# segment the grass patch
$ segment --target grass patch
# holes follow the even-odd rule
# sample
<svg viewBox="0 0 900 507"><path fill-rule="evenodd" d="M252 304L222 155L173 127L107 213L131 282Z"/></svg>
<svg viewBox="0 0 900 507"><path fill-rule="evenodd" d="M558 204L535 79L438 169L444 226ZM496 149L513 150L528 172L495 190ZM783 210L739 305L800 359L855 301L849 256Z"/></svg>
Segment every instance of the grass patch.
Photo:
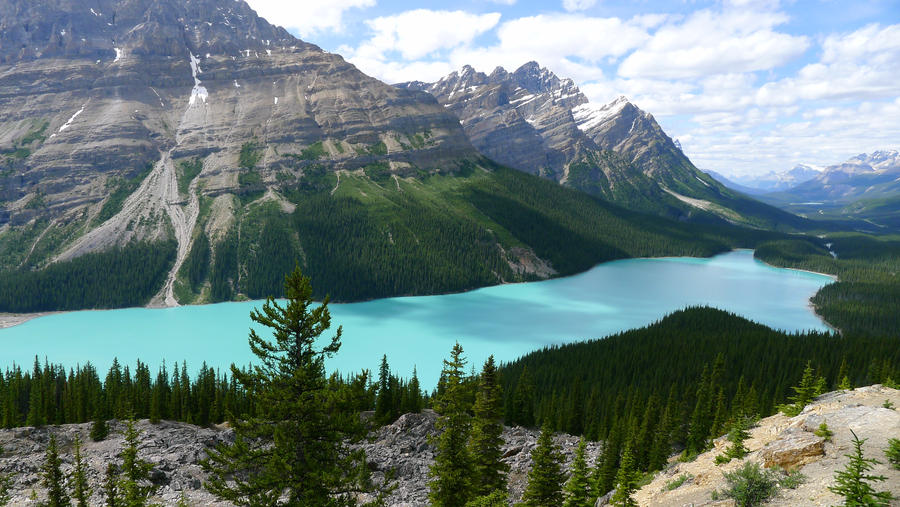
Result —
<svg viewBox="0 0 900 507"><path fill-rule="evenodd" d="M693 480L694 476L688 473L684 473L678 477L667 482L664 487L665 491L671 491L678 488L688 481Z"/></svg>
<svg viewBox="0 0 900 507"><path fill-rule="evenodd" d="M325 156L327 153L321 141L317 141L311 145L301 151L299 158L302 160L316 160Z"/></svg>
<svg viewBox="0 0 900 507"><path fill-rule="evenodd" d="M187 196L190 183L199 175L203 167L203 159L195 158L191 160L178 162L178 169L177 176L179 193Z"/></svg>
<svg viewBox="0 0 900 507"><path fill-rule="evenodd" d="M254 169L262 157L262 149L257 141L253 140L243 144L239 156L239 167L247 169Z"/></svg>
<svg viewBox="0 0 900 507"><path fill-rule="evenodd" d="M383 141L379 141L379 142L371 145L366 149L367 153L371 155L380 156L387 154L387 146Z"/></svg>

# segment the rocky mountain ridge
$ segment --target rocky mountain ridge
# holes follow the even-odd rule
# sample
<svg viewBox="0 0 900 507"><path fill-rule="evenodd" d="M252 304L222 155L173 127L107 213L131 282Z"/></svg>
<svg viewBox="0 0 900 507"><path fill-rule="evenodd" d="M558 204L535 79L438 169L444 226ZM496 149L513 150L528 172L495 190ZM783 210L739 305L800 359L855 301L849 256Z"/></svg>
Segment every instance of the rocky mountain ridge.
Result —
<svg viewBox="0 0 900 507"><path fill-rule="evenodd" d="M484 155L501 163L532 174L537 174L629 208L677 219L714 220L753 225L790 222L788 217L748 202L693 165L673 139L666 134L652 115L640 109L623 96L603 105L592 105L571 79L562 79L536 62L529 62L512 72L499 67L487 75L467 65L432 84L418 81L396 84L400 88L427 91L459 119L472 144Z"/></svg>
<svg viewBox="0 0 900 507"><path fill-rule="evenodd" d="M251 195L291 206L278 195L281 187L305 178L311 169L354 171L376 163L401 176L418 171L453 172L478 158L456 120L426 94L400 90L364 75L342 58L293 37L259 17L244 1L188 0L1 0L0 5L0 249L5 253L0 269L35 268L137 240L161 241L170 238L178 242L177 260L157 302L174 305L173 283L200 227L212 238L221 238L235 222L235 197ZM198 223L202 207L213 222Z"/></svg>

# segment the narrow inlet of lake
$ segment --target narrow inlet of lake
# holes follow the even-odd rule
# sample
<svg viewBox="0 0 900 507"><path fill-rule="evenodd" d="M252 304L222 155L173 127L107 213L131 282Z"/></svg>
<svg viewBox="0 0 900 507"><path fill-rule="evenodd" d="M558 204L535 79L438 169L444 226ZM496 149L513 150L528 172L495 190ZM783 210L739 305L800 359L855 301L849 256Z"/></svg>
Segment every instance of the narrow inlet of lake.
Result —
<svg viewBox="0 0 900 507"><path fill-rule="evenodd" d="M422 386L429 390L435 386L443 361L457 340L477 371L490 353L499 361L510 361L530 351L549 345L595 338L646 325L687 306L708 305L726 310L774 328L793 331L829 329L811 310L809 298L834 279L825 275L772 267L754 259L750 250L738 250L706 259L696 258L631 259L605 263L579 275L540 282L502 285L449 295L390 298L358 303L330 305L333 328L343 325L343 344L339 353L326 363L329 371L356 372L366 367L376 372L382 355L386 354L393 372L407 378L416 366ZM16 363L29 370L35 356L70 367L90 361L103 377L114 357L131 366L139 357L154 373L163 360L169 364L187 359L189 369L196 371L204 360L210 367L226 368L232 363L247 365L253 358L247 343L251 309L262 305L260 301L156 309L131 309L71 312L46 316L0 331L0 368ZM261 335L266 330L254 326Z"/></svg>

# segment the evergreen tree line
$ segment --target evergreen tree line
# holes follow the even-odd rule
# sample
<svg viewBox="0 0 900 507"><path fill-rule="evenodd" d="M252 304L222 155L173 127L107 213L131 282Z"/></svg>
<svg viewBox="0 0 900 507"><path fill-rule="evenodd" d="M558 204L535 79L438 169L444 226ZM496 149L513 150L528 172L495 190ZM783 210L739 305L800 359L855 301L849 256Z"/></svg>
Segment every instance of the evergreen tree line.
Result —
<svg viewBox="0 0 900 507"><path fill-rule="evenodd" d="M0 312L20 313L91 308L113 308L145 305L161 287L176 256L176 245L174 240L154 243L135 242L103 252L87 254L66 262L54 263L39 271L20 270L0 272Z"/></svg>
<svg viewBox="0 0 900 507"><path fill-rule="evenodd" d="M175 362L171 370L163 363L154 374L145 362L138 360L134 369L120 364L116 358L102 381L97 371L90 363L66 370L65 366L39 362L37 356L30 372L15 364L0 376L0 426L7 428L105 421L111 419L128 419L172 420L205 426L225 422L230 414L257 414L257 402L236 380L233 375L209 367L204 363L196 374L191 376L186 362ZM410 379L404 379L391 372L385 356L377 383L368 370L346 378L336 375L329 376L328 381L333 388L347 388L352 392L353 408L359 412L374 411L377 423L388 424L404 413L417 412L430 405L430 398L421 388L415 371Z"/></svg>

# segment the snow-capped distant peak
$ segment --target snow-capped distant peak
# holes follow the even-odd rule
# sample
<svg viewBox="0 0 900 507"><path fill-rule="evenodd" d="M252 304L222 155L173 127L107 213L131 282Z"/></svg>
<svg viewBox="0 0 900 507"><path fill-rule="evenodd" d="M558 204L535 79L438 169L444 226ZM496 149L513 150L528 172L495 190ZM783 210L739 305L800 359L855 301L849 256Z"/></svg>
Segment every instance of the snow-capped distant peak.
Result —
<svg viewBox="0 0 900 507"><path fill-rule="evenodd" d="M606 105L598 106L586 103L571 109L578 128L582 131L587 131L603 123L623 110L629 103L628 99L624 96L620 96L616 99Z"/></svg>

